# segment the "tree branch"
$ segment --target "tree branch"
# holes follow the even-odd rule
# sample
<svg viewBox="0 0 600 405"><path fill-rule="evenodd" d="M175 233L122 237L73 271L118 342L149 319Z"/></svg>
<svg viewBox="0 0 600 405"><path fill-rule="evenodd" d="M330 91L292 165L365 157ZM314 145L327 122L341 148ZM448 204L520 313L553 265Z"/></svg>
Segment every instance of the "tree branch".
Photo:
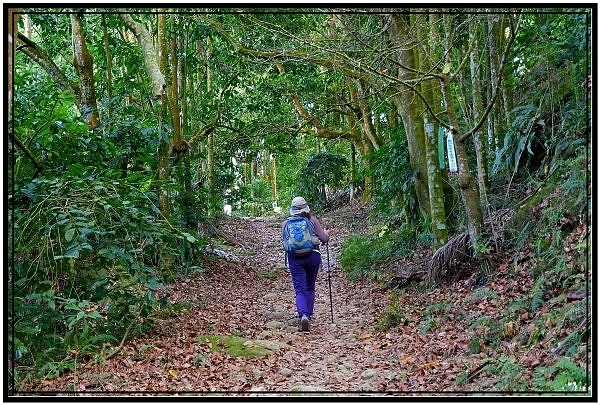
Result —
<svg viewBox="0 0 600 405"><path fill-rule="evenodd" d="M36 172L33 177L35 178L39 172L41 172L44 168L42 164L21 140L15 135L13 131L9 131L9 135L13 142L19 146L33 164L36 169Z"/></svg>
<svg viewBox="0 0 600 405"><path fill-rule="evenodd" d="M462 136L458 140L462 142L479 130L486 120L491 111L495 104L497 97L500 92L500 88L502 81L502 75L501 73L504 69L505 64L512 45L516 37L516 33L520 20L520 14L516 26L517 27L512 27L511 36L507 42L505 47L503 51L502 57L498 71L499 71L497 82L494 87L494 91L489 103L488 104L478 123L471 129L462 134Z"/></svg>
<svg viewBox="0 0 600 405"><path fill-rule="evenodd" d="M165 93L166 83L163 74L160 70L157 57L156 51L153 45L152 39L149 33L143 25L136 22L127 14L119 14L120 17L125 23L129 29L135 36L144 54L145 67L153 86L155 99L161 99ZM128 9L118 9L120 12L127 13Z"/></svg>
<svg viewBox="0 0 600 405"><path fill-rule="evenodd" d="M69 81L67 77L44 51L34 42L21 33L18 33L17 41L24 45L19 47L26 55L39 64L62 89L67 91L74 95L78 101L80 98L80 91L78 86Z"/></svg>

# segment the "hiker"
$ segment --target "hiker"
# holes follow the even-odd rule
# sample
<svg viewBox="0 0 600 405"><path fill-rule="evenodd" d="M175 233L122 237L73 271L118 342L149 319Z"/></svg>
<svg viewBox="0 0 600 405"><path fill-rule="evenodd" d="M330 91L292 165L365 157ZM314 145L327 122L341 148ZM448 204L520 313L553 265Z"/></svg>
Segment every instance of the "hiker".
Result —
<svg viewBox="0 0 600 405"><path fill-rule="evenodd" d="M292 202L290 210L291 216L281 225L283 243L295 293L295 302L300 323L299 330L308 331L311 318L313 314L315 299L315 287L318 271L321 264L321 255L319 249L319 242L326 244L330 238L330 229L324 229L316 216L311 215L309 206L303 197L295 197ZM293 233L290 240L289 233ZM293 240L295 234L297 239Z"/></svg>

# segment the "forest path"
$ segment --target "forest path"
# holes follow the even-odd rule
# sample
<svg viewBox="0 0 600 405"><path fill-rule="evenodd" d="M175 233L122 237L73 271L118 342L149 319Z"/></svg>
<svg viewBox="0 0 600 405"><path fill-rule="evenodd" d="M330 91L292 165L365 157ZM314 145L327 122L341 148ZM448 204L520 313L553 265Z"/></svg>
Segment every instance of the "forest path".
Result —
<svg viewBox="0 0 600 405"><path fill-rule="evenodd" d="M351 233L369 232L366 214L358 209L344 207L320 217L323 225L334 230L329 245L333 316L332 324L327 270L327 250L323 250L323 268L317 279L315 315L309 332L298 332L292 281L284 262L280 238L280 218L224 218L220 228L228 237L230 244L210 247L225 256L205 261L204 269L190 269L187 275L178 277L171 285L168 305L153 315L153 325L142 334L130 337L111 358L105 359L106 353L94 359L81 359L76 370L56 378L24 382L20 391L45 394L107 396L115 395L234 396L282 396L286 395L335 396L421 396L493 393L501 377L484 368L488 364L510 358L519 363L519 378L533 379L535 369L571 332L562 328L533 346L525 344L536 333L540 319L548 329L548 313L553 307L530 315L528 309L533 280L527 265L515 266L511 255L499 264L494 277L479 286L475 275L423 291L416 288L409 288L395 294L380 289L368 281L349 282L339 264L340 248ZM384 264L385 271L419 264L400 259ZM569 236L572 246L580 243L586 231L583 224ZM523 304L510 318L503 318L506 306ZM264 351L255 357L227 352L234 347L246 354L259 349ZM382 318L395 325L388 329L376 328ZM239 246L234 240L241 241L246 247Z"/></svg>
<svg viewBox="0 0 600 405"><path fill-rule="evenodd" d="M172 283L168 304L156 317L151 328L142 335L131 337L114 356L105 361L87 361L74 372L52 379L42 381L31 391L78 392L82 395L228 395L251 396L294 395L402 395L453 390L457 374L465 369L463 356L469 342L463 330L450 320L428 332L406 325L387 330L378 330L376 326L388 302L388 294L367 281L349 282L339 263L340 248L348 235L365 231L368 222L365 212L345 207L319 217L322 224L334 230L329 245L333 317L332 324L327 268L327 249L322 249L323 267L317 278L315 313L309 333L298 331L293 288L281 248L280 228L281 218L224 218L220 227L229 239L243 242L246 247L235 245L213 246L216 252L227 252L223 257L208 261L202 271L192 270ZM439 305L440 295L402 294L398 307L403 318L411 318L418 324L423 315L422 307ZM253 358L225 352L235 346L235 342L223 341L224 337L237 337L245 351L261 348L267 352ZM475 364L483 360L471 357Z"/></svg>
<svg viewBox="0 0 600 405"><path fill-rule="evenodd" d="M366 216L345 208L341 217L338 212L320 217L322 224L334 230L328 249L322 248L323 266L317 278L315 314L308 333L298 331L293 288L288 270L285 266L280 237L281 218L256 218L252 219L224 218L222 230L233 239L241 241L252 249L235 246L215 246L219 251L228 253L227 257L208 262L204 271L191 271L172 285L168 305L148 332L127 341L118 353L105 362L82 364L75 372L50 380L43 380L35 391L144 394L163 392L194 395L216 392L241 395L257 395L305 392L329 394L385 390L387 382L396 379L398 371L392 365L397 357L391 341L378 339L375 327L378 315L385 304L385 294L376 292L368 282L349 283L338 262L341 245L352 229L366 225ZM269 354L256 357L233 356L225 353L226 343L209 343L207 336L240 336L246 347L266 347ZM328 261L331 268L331 302L327 270ZM334 323L330 322L333 308Z"/></svg>
<svg viewBox="0 0 600 405"><path fill-rule="evenodd" d="M322 267L317 278L315 313L308 333L299 332L292 284L288 269L284 265L284 256L281 250L280 220L253 221L249 231L253 228L259 231L263 248L256 251L252 260L258 274L275 270L277 277L268 284L267 293L258 298L256 309L257 338L283 343L286 347L277 354L277 360L249 389L253 391L308 392L381 391L381 381L391 378L389 370L389 353L380 350L380 346L374 338L377 334L374 329L378 314L385 304L384 295L375 293L369 282L349 283L338 259L343 242L351 231L349 224L364 225L367 218L347 210L340 217L339 212L319 218L324 226L334 229L328 248L322 246ZM327 270L330 266L330 280ZM329 291L329 281L331 285L331 295Z"/></svg>

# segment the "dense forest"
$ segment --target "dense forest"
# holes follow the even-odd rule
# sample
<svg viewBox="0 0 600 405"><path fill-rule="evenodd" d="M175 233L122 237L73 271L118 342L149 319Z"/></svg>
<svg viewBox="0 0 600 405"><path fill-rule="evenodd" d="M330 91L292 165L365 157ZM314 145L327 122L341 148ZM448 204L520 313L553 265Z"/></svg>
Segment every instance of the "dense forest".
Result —
<svg viewBox="0 0 600 405"><path fill-rule="evenodd" d="M42 390L40 384L73 372L84 364L105 363L133 338L147 335L166 308L175 308L169 292L182 282L214 271L215 261L226 261L228 248L254 246L253 234L233 231L227 224L266 218L284 221L294 196L304 196L314 212L338 219L349 206L366 213L361 230L350 231L340 243L338 258L348 283L367 283L385 291L385 303L376 325L382 336L410 325L407 299L434 291L451 293L461 281L472 280L473 296L483 302L480 316L461 315L469 341L463 357L486 353L485 361L467 364L451 383L457 389L483 375L496 376L491 390L506 392L545 392L589 396L592 392L591 178L592 170L592 68L596 56L591 43L597 14L596 4L586 8L217 8L11 8L5 4L8 71L5 164L8 269L5 273L7 320L5 373L10 394ZM422 334L459 321L446 314L462 304L445 302L414 312ZM543 357L526 365L503 344L541 352ZM523 277L529 280L518 296L503 295L489 287L498 281L517 288ZM348 219L338 226L351 228Z"/></svg>

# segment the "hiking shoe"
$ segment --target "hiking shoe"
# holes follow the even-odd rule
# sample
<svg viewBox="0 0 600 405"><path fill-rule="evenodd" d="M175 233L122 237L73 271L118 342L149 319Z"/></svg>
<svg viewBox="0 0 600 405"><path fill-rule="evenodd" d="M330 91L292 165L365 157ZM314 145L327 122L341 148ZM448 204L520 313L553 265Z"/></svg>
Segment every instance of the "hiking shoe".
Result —
<svg viewBox="0 0 600 405"><path fill-rule="evenodd" d="M301 327L301 331L308 331L309 329L309 319L307 315L303 315L300 322Z"/></svg>

